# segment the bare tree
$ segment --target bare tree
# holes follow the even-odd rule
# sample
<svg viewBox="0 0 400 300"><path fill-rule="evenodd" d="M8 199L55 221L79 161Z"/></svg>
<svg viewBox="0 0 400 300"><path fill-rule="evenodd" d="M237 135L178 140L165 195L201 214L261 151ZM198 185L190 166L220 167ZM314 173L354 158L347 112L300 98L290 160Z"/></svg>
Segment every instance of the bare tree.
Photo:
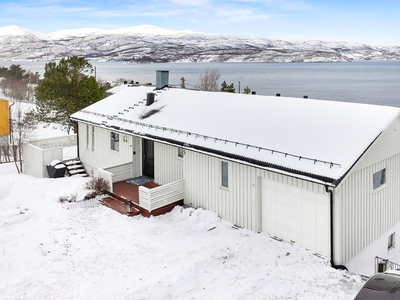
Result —
<svg viewBox="0 0 400 300"><path fill-rule="evenodd" d="M31 119L30 115L26 115L21 108L21 102L16 102L11 111L11 119L9 142L8 148L17 169L18 173L23 173L23 163L22 165L23 157L23 143L27 141L31 137L33 133L36 128L36 121Z"/></svg>
<svg viewBox="0 0 400 300"><path fill-rule="evenodd" d="M4 67L0 68L0 76L4 78L0 82L0 87L2 94L13 99L18 100L34 101L34 86L38 84L40 77L38 71L34 74L29 71L22 69L20 65L16 65L12 64L9 69L5 68Z"/></svg>
<svg viewBox="0 0 400 300"><path fill-rule="evenodd" d="M219 91L219 82L220 74L218 70L219 69L207 69L204 73L200 75L199 81L197 86L195 87L198 89L204 91Z"/></svg>
<svg viewBox="0 0 400 300"><path fill-rule="evenodd" d="M0 83L0 87L3 94L4 95L8 97L16 100L20 100L33 101L34 99L34 87L31 83L30 85L28 81L29 80L23 79L4 78Z"/></svg>

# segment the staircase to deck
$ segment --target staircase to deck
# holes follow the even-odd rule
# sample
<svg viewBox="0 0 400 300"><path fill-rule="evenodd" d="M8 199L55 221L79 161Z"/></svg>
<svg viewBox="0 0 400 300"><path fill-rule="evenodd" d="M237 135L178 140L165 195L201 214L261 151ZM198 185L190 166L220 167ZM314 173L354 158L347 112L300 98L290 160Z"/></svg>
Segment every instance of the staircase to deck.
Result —
<svg viewBox="0 0 400 300"><path fill-rule="evenodd" d="M77 159L73 159L73 160L64 161L64 162L67 167L67 172L70 177L88 177L88 175L86 171L83 166L81 161Z"/></svg>

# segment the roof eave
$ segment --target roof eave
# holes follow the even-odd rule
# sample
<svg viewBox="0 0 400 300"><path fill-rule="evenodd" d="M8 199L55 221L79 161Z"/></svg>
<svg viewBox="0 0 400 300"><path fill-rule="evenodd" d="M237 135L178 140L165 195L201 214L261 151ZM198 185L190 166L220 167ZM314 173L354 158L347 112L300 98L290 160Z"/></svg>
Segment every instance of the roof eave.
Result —
<svg viewBox="0 0 400 300"><path fill-rule="evenodd" d="M333 187L336 187L340 179L331 178L329 177L311 173L274 164L252 158L232 153L192 144L189 145L184 142L172 139L170 139L154 135L136 132L132 130L120 128L120 127L92 122L74 117L70 117L71 120L88 124L90 124L104 128L109 129L139 137L145 137L149 139L167 144L178 146L190 150L207 154L252 166L286 175L293 177L311 181L316 183Z"/></svg>

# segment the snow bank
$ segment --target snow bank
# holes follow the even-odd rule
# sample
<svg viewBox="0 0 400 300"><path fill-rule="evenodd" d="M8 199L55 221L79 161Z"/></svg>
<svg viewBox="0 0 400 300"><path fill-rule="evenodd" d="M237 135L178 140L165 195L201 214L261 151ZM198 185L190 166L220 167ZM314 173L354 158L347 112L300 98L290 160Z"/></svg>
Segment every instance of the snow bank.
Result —
<svg viewBox="0 0 400 300"><path fill-rule="evenodd" d="M76 194L79 200L85 195L84 184L88 179L80 178L40 179L17 174L13 164L1 164L0 172L0 299L7 299L209 299L352 299L361 287L362 282L359 276L331 269L326 261L293 244L280 242L272 239L266 234L260 234L235 227L231 223L221 220L214 212L198 209L177 207L170 213L157 217L145 218L140 216L131 218L122 215L93 201L85 204L58 203L58 197Z"/></svg>

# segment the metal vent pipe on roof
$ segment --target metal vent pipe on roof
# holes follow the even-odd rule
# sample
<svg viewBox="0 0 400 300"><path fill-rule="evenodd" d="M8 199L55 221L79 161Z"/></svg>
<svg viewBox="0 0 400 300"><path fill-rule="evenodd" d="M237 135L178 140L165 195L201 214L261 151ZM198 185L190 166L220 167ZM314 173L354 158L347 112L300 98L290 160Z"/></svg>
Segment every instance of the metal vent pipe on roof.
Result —
<svg viewBox="0 0 400 300"><path fill-rule="evenodd" d="M280 97L282 95L280 93L276 93L276 97Z"/></svg>
<svg viewBox="0 0 400 300"><path fill-rule="evenodd" d="M146 106L150 106L153 102L154 104L154 100L155 94L153 93L147 93Z"/></svg>
<svg viewBox="0 0 400 300"><path fill-rule="evenodd" d="M304 99L308 99L308 95L304 95L303 97Z"/></svg>
<svg viewBox="0 0 400 300"><path fill-rule="evenodd" d="M156 73L156 89L161 89L169 85L169 71L157 70Z"/></svg>

